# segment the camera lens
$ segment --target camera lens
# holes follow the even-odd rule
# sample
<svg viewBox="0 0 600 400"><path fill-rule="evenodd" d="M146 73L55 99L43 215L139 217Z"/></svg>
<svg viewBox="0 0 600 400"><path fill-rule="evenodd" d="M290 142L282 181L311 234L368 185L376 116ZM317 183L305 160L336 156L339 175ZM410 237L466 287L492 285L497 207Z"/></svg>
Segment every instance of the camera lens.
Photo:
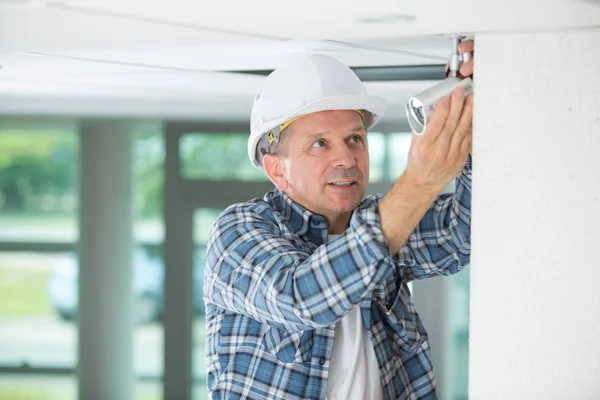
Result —
<svg viewBox="0 0 600 400"><path fill-rule="evenodd" d="M410 104L410 108L414 117L421 125L425 125L425 115L424 108L421 102L416 99L411 99Z"/></svg>
<svg viewBox="0 0 600 400"><path fill-rule="evenodd" d="M416 107L415 110L415 115L421 124L424 124L425 122L425 117L423 109L423 107Z"/></svg>

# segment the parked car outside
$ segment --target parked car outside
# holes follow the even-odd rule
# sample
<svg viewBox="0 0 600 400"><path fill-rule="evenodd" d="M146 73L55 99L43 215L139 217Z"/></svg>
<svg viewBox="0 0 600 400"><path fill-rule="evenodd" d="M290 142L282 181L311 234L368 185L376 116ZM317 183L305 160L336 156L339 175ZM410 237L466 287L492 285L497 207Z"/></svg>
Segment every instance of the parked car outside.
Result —
<svg viewBox="0 0 600 400"><path fill-rule="evenodd" d="M147 249L141 246L136 246L133 253L133 270L132 283L134 296L133 315L137 323L147 323L160 320L163 313L164 283L164 263L161 255L151 255ZM63 320L71 321L75 319L78 311L78 263L76 254L71 252L60 258L53 266L48 281L47 289L50 303ZM204 316L204 304L202 296L205 247L199 246L195 250L193 271L194 283L194 311L196 316Z"/></svg>

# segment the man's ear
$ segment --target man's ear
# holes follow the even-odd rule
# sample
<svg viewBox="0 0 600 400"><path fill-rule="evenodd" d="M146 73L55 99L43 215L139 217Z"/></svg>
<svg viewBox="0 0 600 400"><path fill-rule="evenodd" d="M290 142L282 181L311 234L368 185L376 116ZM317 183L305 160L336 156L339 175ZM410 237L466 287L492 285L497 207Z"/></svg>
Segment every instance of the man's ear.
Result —
<svg viewBox="0 0 600 400"><path fill-rule="evenodd" d="M263 167L267 175L272 182L279 190L283 191L287 190L289 184L286 177L285 171L285 167L283 158L277 155L270 154L266 154L263 158Z"/></svg>

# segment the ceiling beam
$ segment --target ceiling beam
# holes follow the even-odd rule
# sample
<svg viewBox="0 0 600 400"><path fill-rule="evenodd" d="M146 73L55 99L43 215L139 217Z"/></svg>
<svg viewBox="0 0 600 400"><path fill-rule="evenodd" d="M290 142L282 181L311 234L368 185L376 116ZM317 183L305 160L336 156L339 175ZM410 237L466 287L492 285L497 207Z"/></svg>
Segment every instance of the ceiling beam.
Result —
<svg viewBox="0 0 600 400"><path fill-rule="evenodd" d="M419 65L397 66L381 66L359 67L351 67L361 81L366 82L396 81L435 80L441 80L445 78L445 66L439 65ZM226 72L265 76L269 75L274 70L235 70L231 71L222 71Z"/></svg>

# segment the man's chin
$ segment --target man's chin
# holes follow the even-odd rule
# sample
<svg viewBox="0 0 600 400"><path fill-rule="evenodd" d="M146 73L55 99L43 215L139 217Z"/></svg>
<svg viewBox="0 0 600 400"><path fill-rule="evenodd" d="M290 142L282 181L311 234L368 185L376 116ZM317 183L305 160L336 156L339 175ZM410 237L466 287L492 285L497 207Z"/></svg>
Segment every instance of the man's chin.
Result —
<svg viewBox="0 0 600 400"><path fill-rule="evenodd" d="M358 206L363 197L360 198L349 198L333 199L331 203L331 208L335 210L335 212L341 213L348 212L353 212Z"/></svg>

